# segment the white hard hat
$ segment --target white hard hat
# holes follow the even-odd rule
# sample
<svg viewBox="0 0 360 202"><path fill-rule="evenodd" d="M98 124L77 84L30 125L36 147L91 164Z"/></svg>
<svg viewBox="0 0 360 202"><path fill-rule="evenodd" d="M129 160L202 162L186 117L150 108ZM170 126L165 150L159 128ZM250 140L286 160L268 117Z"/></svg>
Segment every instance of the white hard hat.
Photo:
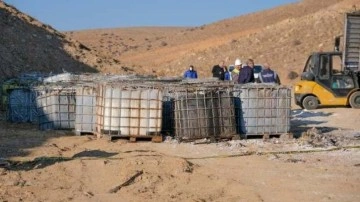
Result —
<svg viewBox="0 0 360 202"><path fill-rule="evenodd" d="M235 61L235 65L241 65L242 64L240 59L237 58Z"/></svg>

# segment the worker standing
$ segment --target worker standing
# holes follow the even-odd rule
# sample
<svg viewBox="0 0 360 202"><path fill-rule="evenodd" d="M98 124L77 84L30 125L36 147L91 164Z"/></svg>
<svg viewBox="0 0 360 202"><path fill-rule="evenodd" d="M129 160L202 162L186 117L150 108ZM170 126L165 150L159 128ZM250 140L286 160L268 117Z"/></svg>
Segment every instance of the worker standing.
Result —
<svg viewBox="0 0 360 202"><path fill-rule="evenodd" d="M223 61L219 61L221 62L217 65L214 65L212 69L213 78L214 77L219 78L219 80L224 80L225 78L225 62Z"/></svg>
<svg viewBox="0 0 360 202"><path fill-rule="evenodd" d="M198 78L197 73L195 70L193 65L190 65L188 70L186 72L185 70L184 76L183 74L184 79L196 79Z"/></svg>
<svg viewBox="0 0 360 202"><path fill-rule="evenodd" d="M268 63L264 63L263 67L265 68L260 72L260 76L259 76L261 83L275 83L280 84L280 81L278 76L275 71L274 71L270 68L270 64Z"/></svg>
<svg viewBox="0 0 360 202"><path fill-rule="evenodd" d="M238 82L239 84L252 83L254 82L254 70L253 72L254 61L252 59L248 59L247 63L246 63L247 65L242 67L239 74Z"/></svg>
<svg viewBox="0 0 360 202"><path fill-rule="evenodd" d="M238 79L240 71L242 67L242 64L241 60L237 58L235 61L234 65L234 69L231 72L232 80L234 83L238 83Z"/></svg>

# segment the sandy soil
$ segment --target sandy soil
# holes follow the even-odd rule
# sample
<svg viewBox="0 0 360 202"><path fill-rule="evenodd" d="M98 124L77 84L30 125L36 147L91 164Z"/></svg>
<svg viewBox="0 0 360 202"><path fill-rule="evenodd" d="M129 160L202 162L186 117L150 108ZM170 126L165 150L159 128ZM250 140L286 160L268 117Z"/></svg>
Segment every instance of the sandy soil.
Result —
<svg viewBox="0 0 360 202"><path fill-rule="evenodd" d="M99 139L93 136L74 136L71 132L57 131L39 131L36 126L28 124L10 124L0 118L0 201L193 201L197 202L212 201L360 201L360 111L348 108L328 108L311 111L292 110L291 131L296 139L284 137L269 139L253 139L204 144L180 143L170 139L162 143L140 142L132 143L122 140L111 142L105 138ZM342 32L343 13L358 4L360 0L323 0L319 1L303 1L295 4L199 27L187 29L165 29L126 30L104 30L62 34L25 15L13 10L9 11L13 17L5 13L1 17L3 24L8 32L2 32L5 45L4 54L10 50L17 54L3 55L3 62L16 61L20 63L5 65L2 75L15 75L31 66L62 73L62 66L58 66L58 72L51 68L56 57L67 71L76 71L68 65L81 62L104 71L119 72L125 64L139 72L160 75L181 75L187 65L194 64L201 78L210 74L209 68L220 59L225 59L230 65L238 56L243 60L250 57L261 63L269 61L282 78L282 82L287 84L286 76L289 71L300 72L308 53L319 49L332 50L333 37ZM27 44L37 44L32 52L22 46ZM69 36L84 42L86 46L68 38ZM109 60L101 55L105 54L119 60ZM23 58L37 59L30 63ZM14 55L21 59L11 59ZM40 56L47 56L39 61ZM42 64L50 61L51 65ZM15 42L22 43L15 46Z"/></svg>
<svg viewBox="0 0 360 202"><path fill-rule="evenodd" d="M297 136L304 135L300 138L294 139L283 136L279 138L238 140L208 144L180 143L170 139L162 143L141 142L132 143L122 140L111 142L105 138L97 139L93 136L74 136L70 133L62 131L38 131L36 126L28 124L11 124L0 120L0 201L202 201L360 201L360 149L360 111L348 108L331 108L311 111L293 110L292 131Z"/></svg>

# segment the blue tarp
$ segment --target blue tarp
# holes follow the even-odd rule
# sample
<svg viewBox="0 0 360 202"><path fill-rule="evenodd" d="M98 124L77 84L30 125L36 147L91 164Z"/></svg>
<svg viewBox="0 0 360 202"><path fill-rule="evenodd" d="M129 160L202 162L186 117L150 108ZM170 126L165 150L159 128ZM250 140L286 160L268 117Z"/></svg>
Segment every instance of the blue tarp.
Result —
<svg viewBox="0 0 360 202"><path fill-rule="evenodd" d="M14 89L10 92L9 96L7 116L8 120L12 122L18 122L16 123L25 122L37 122L38 112L37 113L36 100L36 96L35 92L34 92L29 89L20 88L18 89Z"/></svg>

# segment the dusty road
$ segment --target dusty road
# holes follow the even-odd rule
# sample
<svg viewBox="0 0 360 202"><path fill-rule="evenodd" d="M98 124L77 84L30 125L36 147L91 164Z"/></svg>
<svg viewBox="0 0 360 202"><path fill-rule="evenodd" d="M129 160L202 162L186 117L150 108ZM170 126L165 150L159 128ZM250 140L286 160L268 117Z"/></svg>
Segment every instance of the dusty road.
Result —
<svg viewBox="0 0 360 202"><path fill-rule="evenodd" d="M35 126L27 124L12 124L0 121L0 201L360 201L360 120L360 111L347 108L332 108L310 111L293 110L292 130L296 135L315 127L302 138L295 139L277 138L267 140L257 139L233 141L198 145L187 143L178 143L172 140L161 143L142 142L131 143L121 140L114 142L89 136L74 136L62 131L38 131Z"/></svg>

